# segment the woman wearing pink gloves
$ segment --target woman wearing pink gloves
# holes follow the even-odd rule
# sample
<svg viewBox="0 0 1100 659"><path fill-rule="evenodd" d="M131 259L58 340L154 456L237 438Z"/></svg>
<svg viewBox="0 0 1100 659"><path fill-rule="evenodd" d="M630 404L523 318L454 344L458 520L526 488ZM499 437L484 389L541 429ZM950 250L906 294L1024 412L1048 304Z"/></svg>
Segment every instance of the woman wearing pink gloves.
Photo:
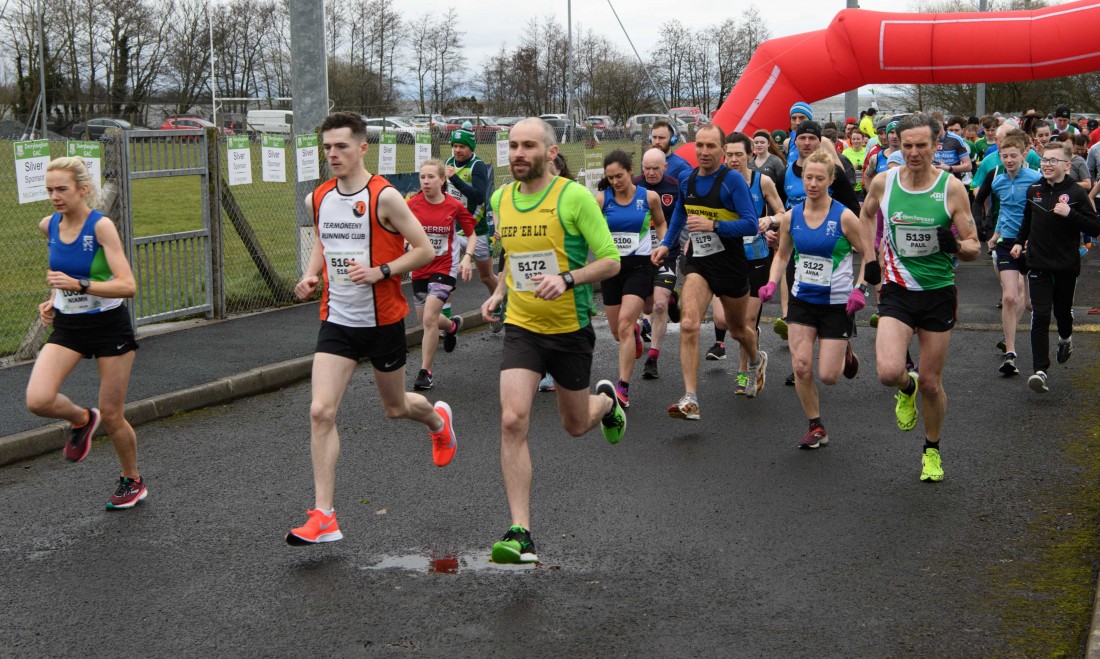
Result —
<svg viewBox="0 0 1100 659"><path fill-rule="evenodd" d="M789 344L796 389L809 423L808 430L797 446L802 449L815 449L828 444L828 436L821 420L819 392L814 382L812 365L815 340L819 339L818 376L825 385L835 384L845 369L846 353L850 354L852 315L866 305L866 289L862 261L857 273L853 265L853 246L862 254L874 254L869 245L864 245L857 216L840 203L830 198L829 191L835 172L834 161L828 152L820 150L808 157L803 172L806 200L778 216L780 244L772 265L768 283L759 290L760 301L766 302L774 295L779 281L793 252L795 263L795 281L788 310ZM848 362L858 364L853 357Z"/></svg>

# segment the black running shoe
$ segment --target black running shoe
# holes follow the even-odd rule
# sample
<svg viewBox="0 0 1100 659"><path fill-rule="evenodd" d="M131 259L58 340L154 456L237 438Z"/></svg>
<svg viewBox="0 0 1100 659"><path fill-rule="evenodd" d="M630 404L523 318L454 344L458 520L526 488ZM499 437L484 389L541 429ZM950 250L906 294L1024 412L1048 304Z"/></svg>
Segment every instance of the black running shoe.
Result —
<svg viewBox="0 0 1100 659"><path fill-rule="evenodd" d="M1004 358L1003 362L998 371L1006 376L1013 376L1018 375L1019 371L1015 363L1017 356L1015 352L1006 352Z"/></svg>
<svg viewBox="0 0 1100 659"><path fill-rule="evenodd" d="M680 292L676 289L673 289L668 305L668 311L669 321L673 323L680 323L681 319L681 311L679 305Z"/></svg>
<svg viewBox="0 0 1100 659"><path fill-rule="evenodd" d="M1057 352L1057 362L1060 364L1066 363L1070 359L1073 350L1071 341L1067 341L1065 342L1059 342Z"/></svg>
<svg viewBox="0 0 1100 659"><path fill-rule="evenodd" d="M784 386L795 386L795 377L792 371L792 373L788 375L784 382Z"/></svg>
<svg viewBox="0 0 1100 659"><path fill-rule="evenodd" d="M461 328L463 323L463 318L460 316L456 316L451 319L453 321L451 330L447 331L444 337L443 343L444 351L448 353L453 352L457 344L457 335Z"/></svg>
<svg viewBox="0 0 1100 659"><path fill-rule="evenodd" d="M433 375L428 369L420 369L417 377L414 381L413 386L414 390L430 390L433 386Z"/></svg>
<svg viewBox="0 0 1100 659"><path fill-rule="evenodd" d="M722 360L726 359L726 351L723 344L717 342L709 348L706 354L706 360Z"/></svg>
<svg viewBox="0 0 1100 659"><path fill-rule="evenodd" d="M657 362L654 358L647 358L644 364L643 379L652 380L659 378Z"/></svg>

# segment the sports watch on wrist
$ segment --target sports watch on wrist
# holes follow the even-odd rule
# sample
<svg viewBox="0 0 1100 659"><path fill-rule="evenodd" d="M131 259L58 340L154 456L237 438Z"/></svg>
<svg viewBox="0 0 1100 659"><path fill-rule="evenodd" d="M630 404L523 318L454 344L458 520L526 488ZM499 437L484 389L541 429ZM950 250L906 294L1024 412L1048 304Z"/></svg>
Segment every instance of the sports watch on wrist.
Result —
<svg viewBox="0 0 1100 659"><path fill-rule="evenodd" d="M567 290L574 288L575 284L574 276L570 272L567 271L560 274L560 275L564 282Z"/></svg>
<svg viewBox="0 0 1100 659"><path fill-rule="evenodd" d="M80 287L80 293L87 293L88 289L90 286L90 280L85 278L78 279L78 284Z"/></svg>
<svg viewBox="0 0 1100 659"><path fill-rule="evenodd" d="M864 283L862 283L855 287L862 292L865 297L868 293L868 286Z"/></svg>
<svg viewBox="0 0 1100 659"><path fill-rule="evenodd" d="M389 279L391 275L391 270L389 264L383 264L379 267L382 274L382 280Z"/></svg>

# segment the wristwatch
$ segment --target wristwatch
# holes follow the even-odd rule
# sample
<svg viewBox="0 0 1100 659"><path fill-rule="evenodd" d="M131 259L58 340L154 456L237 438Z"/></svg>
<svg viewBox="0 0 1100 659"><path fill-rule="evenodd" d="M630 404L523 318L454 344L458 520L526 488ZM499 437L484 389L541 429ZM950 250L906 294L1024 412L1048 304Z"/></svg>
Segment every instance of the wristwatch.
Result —
<svg viewBox="0 0 1100 659"><path fill-rule="evenodd" d="M567 272L559 273L564 282L566 286L566 290L572 289L575 285L575 281L573 276L571 272L565 271Z"/></svg>
<svg viewBox="0 0 1100 659"><path fill-rule="evenodd" d="M862 292L865 297L868 293L868 286L864 283L862 283L855 287Z"/></svg>
<svg viewBox="0 0 1100 659"><path fill-rule="evenodd" d="M719 221L715 220L713 223L713 230L716 234L719 228Z"/></svg>
<svg viewBox="0 0 1100 659"><path fill-rule="evenodd" d="M90 285L90 279L82 278L77 281L80 287L80 293L86 293Z"/></svg>
<svg viewBox="0 0 1100 659"><path fill-rule="evenodd" d="M379 267L382 274L382 279L389 279L391 275L391 270L389 264L383 264Z"/></svg>

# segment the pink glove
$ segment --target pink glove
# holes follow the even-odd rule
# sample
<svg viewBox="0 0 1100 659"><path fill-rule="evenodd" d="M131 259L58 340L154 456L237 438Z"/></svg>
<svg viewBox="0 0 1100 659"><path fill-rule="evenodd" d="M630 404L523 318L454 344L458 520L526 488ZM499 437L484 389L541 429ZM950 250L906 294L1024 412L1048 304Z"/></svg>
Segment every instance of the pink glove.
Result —
<svg viewBox="0 0 1100 659"><path fill-rule="evenodd" d="M863 309L866 305L866 296L858 289L853 289L848 298L846 305L846 313L849 315L853 314Z"/></svg>
<svg viewBox="0 0 1100 659"><path fill-rule="evenodd" d="M777 284L774 282L769 282L764 286L760 287L758 291L758 296L762 303L766 303L774 296L777 289Z"/></svg>

